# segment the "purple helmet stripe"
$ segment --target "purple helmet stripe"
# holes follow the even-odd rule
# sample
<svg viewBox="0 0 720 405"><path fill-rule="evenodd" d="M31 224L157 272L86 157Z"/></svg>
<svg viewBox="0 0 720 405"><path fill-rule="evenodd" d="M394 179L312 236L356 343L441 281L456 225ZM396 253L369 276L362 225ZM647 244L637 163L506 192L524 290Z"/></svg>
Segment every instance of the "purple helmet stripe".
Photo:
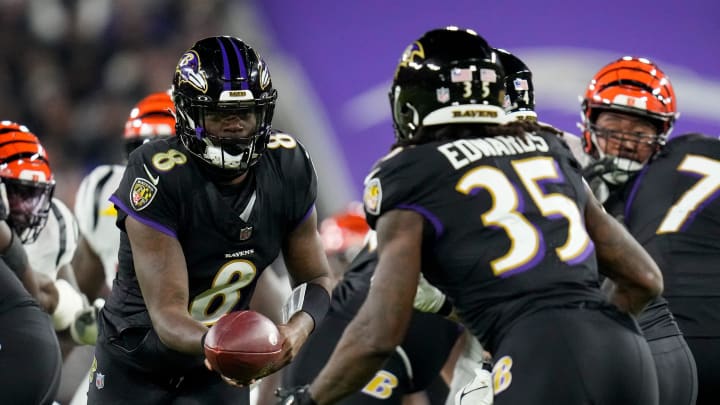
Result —
<svg viewBox="0 0 720 405"><path fill-rule="evenodd" d="M229 79L232 77L230 73L230 67L227 52L225 48L222 43L221 39L218 36L217 40L219 45L222 52L223 62L223 69L224 73L223 77ZM223 90L231 90L231 80L225 80L223 86Z"/></svg>
<svg viewBox="0 0 720 405"><path fill-rule="evenodd" d="M245 80L241 82L241 89L245 90L249 89L249 79L246 68L245 62L242 54L238 48L235 41L231 40L231 43L237 55L240 71L241 75Z"/></svg>

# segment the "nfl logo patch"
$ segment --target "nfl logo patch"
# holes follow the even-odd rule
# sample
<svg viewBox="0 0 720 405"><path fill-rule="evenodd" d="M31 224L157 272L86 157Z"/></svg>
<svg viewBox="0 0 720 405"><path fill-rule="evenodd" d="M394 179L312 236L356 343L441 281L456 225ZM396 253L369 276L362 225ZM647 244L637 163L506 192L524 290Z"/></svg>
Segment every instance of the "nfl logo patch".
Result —
<svg viewBox="0 0 720 405"><path fill-rule="evenodd" d="M250 227L245 227L241 229L239 237L240 237L240 240L244 241L250 238L252 235L253 228L249 226Z"/></svg>
<svg viewBox="0 0 720 405"><path fill-rule="evenodd" d="M149 181L143 178L136 178L132 184L130 191L130 202L134 211L139 211L147 207L153 200L157 192L157 188Z"/></svg>
<svg viewBox="0 0 720 405"><path fill-rule="evenodd" d="M97 372L96 375L95 381L95 385L97 389L101 389L104 388L105 375L101 373Z"/></svg>
<svg viewBox="0 0 720 405"><path fill-rule="evenodd" d="M436 93L437 101L441 103L447 103L450 99L449 89L444 87L443 87L436 89Z"/></svg>

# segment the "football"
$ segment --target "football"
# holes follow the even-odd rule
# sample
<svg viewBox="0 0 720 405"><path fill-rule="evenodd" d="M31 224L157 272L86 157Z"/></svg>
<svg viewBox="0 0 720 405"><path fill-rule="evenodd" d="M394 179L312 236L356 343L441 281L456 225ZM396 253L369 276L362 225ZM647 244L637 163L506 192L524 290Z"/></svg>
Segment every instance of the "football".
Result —
<svg viewBox="0 0 720 405"><path fill-rule="evenodd" d="M264 376L271 367L280 359L282 352L282 342L276 325L269 319L260 313L250 310L242 310L230 313L220 318L217 323L210 328L205 339L204 348L205 355L212 368L225 376L243 382L248 382L256 378Z"/></svg>

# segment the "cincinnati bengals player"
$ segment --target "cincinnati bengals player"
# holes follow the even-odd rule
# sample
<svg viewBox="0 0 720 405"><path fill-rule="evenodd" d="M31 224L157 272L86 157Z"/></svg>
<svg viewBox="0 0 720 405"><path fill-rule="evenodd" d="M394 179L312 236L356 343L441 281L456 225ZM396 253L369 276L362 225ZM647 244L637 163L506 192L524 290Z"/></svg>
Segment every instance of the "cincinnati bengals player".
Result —
<svg viewBox="0 0 720 405"><path fill-rule="evenodd" d="M1 121L0 126L0 159L3 163L0 167L0 177L6 189L9 213L7 222L17 234L23 244L33 270L53 280L59 294L58 304L52 314L55 329L59 331L66 330L74 319L76 312L83 308L83 298L76 288L72 270L69 265L77 244L77 226L73 215L62 201L52 197L55 185L55 181L49 165L47 153L36 136L23 126L9 121Z"/></svg>
<svg viewBox="0 0 720 405"><path fill-rule="evenodd" d="M680 136L669 142L668 138L678 114L674 89L667 75L653 62L647 59L627 56L612 62L600 69L590 81L581 104L584 152L592 162L584 170L584 175L608 212L620 220L653 257L664 274L665 293L652 301L637 319L651 348L659 380L660 404L694 404L696 395L698 404L716 403L718 396L717 380L720 376L720 347L717 343L720 336L720 279L714 269L719 257L711 235L716 234L720 206L712 196L717 186L713 179L720 174L720 141L699 135Z"/></svg>
<svg viewBox="0 0 720 405"><path fill-rule="evenodd" d="M12 190L15 213L14 224L23 231L23 239L27 241L33 236L35 224L39 228L42 221L35 213L42 212L47 194L34 188L33 184L44 179L42 189L52 188L44 150L40 147L36 137L23 126L9 121L1 121L0 126L0 152L4 153L0 170L2 177L0 189L0 321L4 325L0 330L0 389L4 397L18 403L49 404L54 400L60 381L62 359L59 344L51 319L41 308L50 313L55 313L60 299L67 301L64 290L61 298L53 281L48 277L32 271L20 236L9 225L10 205L6 189ZM28 201L20 201L17 193L23 193ZM21 169L18 160L23 160L25 170ZM20 208L28 215L21 217Z"/></svg>

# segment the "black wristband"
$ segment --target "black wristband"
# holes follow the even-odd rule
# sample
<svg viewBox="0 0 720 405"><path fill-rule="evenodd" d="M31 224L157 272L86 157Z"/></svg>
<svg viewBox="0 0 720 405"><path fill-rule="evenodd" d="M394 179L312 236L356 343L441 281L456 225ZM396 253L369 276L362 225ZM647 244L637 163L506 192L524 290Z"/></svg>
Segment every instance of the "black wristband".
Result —
<svg viewBox="0 0 720 405"><path fill-rule="evenodd" d="M327 314L330 306L330 296L325 288L317 284L311 283L307 283L306 289L303 302L301 309L302 311L308 313L313 318L314 324L313 330L317 327Z"/></svg>
<svg viewBox="0 0 720 405"><path fill-rule="evenodd" d="M204 353L205 347L205 342L207 335L209 331L209 330L202 335L201 340L201 347Z"/></svg>

